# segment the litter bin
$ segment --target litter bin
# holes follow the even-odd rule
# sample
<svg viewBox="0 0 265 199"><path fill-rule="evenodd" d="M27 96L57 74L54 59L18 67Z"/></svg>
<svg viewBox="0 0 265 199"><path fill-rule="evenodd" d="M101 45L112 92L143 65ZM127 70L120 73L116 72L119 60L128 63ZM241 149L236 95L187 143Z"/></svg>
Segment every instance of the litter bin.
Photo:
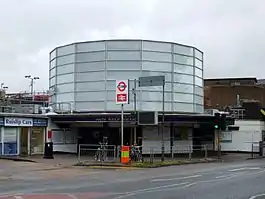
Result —
<svg viewBox="0 0 265 199"><path fill-rule="evenodd" d="M53 142L47 142L45 143L44 152L44 157L42 158L49 159L53 159L54 158L53 153Z"/></svg>

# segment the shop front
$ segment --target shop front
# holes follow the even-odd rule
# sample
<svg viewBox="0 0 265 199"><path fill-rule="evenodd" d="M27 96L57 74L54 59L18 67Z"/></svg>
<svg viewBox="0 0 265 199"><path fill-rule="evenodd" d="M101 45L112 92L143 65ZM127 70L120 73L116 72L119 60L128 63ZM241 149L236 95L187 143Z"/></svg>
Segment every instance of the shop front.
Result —
<svg viewBox="0 0 265 199"><path fill-rule="evenodd" d="M47 126L47 118L40 118L18 117L2 117L0 120L0 124L1 128L0 133L1 137L0 150L0 155L24 155L43 154L44 150L45 134Z"/></svg>

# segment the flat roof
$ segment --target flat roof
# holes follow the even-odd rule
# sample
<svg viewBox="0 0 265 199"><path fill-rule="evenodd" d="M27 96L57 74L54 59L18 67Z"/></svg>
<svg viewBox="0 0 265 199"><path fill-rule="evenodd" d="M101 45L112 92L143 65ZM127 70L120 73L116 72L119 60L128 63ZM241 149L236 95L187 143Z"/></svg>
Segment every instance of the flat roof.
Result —
<svg viewBox="0 0 265 199"><path fill-rule="evenodd" d="M41 114L33 114L17 113L2 113L1 111L0 116L1 118L1 116L4 117L20 117L35 118L48 118L47 115Z"/></svg>
<svg viewBox="0 0 265 199"><path fill-rule="evenodd" d="M64 114L49 114L46 116L51 117L57 118L62 117L78 117L95 116L100 116L121 115L121 113L120 112L112 113L103 113L97 112L99 113L76 113L70 114L72 113ZM195 114L173 113L165 113L165 116L180 116L201 117L210 117L213 115L207 114ZM124 115L131 115L134 113L132 112L125 112ZM162 115L162 113L157 114L160 115Z"/></svg>
<svg viewBox="0 0 265 199"><path fill-rule="evenodd" d="M235 80L239 80L237 81L244 80L253 80L257 82L257 78L256 77L252 77L238 78L234 77L236 78L205 78L204 80L205 82L210 81L220 81Z"/></svg>
<svg viewBox="0 0 265 199"><path fill-rule="evenodd" d="M173 44L185 47L193 48L197 50L203 54L205 54L201 50L194 46L182 44L174 42L167 41L155 40L138 39L107 39L103 40L95 40L74 42L63 45L58 46L51 50L50 53L51 53L55 50L59 48L60 48L72 45L86 43L95 43L99 42L116 41L140 41L151 42L164 43Z"/></svg>

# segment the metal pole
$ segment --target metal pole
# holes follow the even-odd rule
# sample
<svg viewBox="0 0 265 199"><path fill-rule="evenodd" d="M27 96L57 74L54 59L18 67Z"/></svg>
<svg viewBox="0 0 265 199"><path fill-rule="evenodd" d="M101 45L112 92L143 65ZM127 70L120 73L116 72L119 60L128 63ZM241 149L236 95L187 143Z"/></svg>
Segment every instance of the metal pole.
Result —
<svg viewBox="0 0 265 199"><path fill-rule="evenodd" d="M221 151L220 138L220 129L217 130L218 136L218 159L222 158L221 157Z"/></svg>
<svg viewBox="0 0 265 199"><path fill-rule="evenodd" d="M137 111L137 106L136 108L137 104L136 93L137 80L135 78L134 81L134 90L133 88L134 93L133 91L134 97L134 110L135 118L138 118L136 117ZM134 145L138 144L137 143L136 138L137 140L137 122L135 119L134 134Z"/></svg>
<svg viewBox="0 0 265 199"><path fill-rule="evenodd" d="M31 89L32 101L33 105L32 110L33 115L35 113L34 108L35 110L34 99L33 93L34 91L33 85L34 83L34 78L31 78Z"/></svg>
<svg viewBox="0 0 265 199"><path fill-rule="evenodd" d="M165 153L164 138L164 121L165 117L164 119L165 115L164 113L165 105L165 97L164 93L165 87L165 81L163 84L162 90L163 94L161 95L163 95L162 104L162 134L161 132L162 136L161 151L162 152L161 155L161 161L163 162L165 157L163 156L165 156L164 151Z"/></svg>
<svg viewBox="0 0 265 199"><path fill-rule="evenodd" d="M123 139L124 129L123 127L124 123L123 125L124 121L123 122L124 118L123 115L124 117L124 106L125 105L121 104L121 150L124 144L123 143Z"/></svg>

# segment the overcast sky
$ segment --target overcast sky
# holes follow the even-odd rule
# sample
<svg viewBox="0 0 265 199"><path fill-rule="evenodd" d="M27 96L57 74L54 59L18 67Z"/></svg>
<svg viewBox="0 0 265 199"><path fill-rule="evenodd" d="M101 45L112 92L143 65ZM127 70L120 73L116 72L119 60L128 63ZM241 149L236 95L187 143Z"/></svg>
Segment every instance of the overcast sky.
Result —
<svg viewBox="0 0 265 199"><path fill-rule="evenodd" d="M149 39L171 41L195 46L205 53L204 73L206 78L221 77L240 77L255 76L261 78L265 77L264 69L265 49L265 23L264 0L96 0L0 0L0 61L1 67L0 80L8 86L10 91L29 91L29 81L23 77L29 74L40 77L35 86L36 90L48 89L48 52L58 45L66 44L70 42L100 39L120 38Z"/></svg>

